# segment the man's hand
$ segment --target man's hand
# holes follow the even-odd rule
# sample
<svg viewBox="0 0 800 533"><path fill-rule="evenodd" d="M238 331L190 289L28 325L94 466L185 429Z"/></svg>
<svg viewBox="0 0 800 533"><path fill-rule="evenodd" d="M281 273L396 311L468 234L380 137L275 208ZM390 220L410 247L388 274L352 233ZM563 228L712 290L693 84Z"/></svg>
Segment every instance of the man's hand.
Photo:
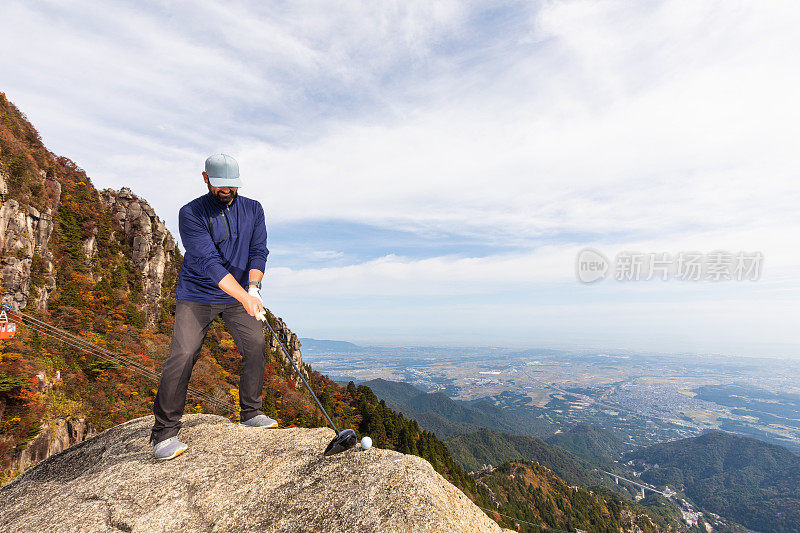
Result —
<svg viewBox="0 0 800 533"><path fill-rule="evenodd" d="M248 294L256 298L261 302L262 306L262 310L254 316L258 320L264 321L266 314L263 310L264 309L263 304L263 299L261 298L260 291L256 286L250 286L248 290Z"/></svg>
<svg viewBox="0 0 800 533"><path fill-rule="evenodd" d="M219 287L225 292L235 298L241 303L250 316L257 317L259 313L264 313L265 311L261 298L252 295L245 291L235 278L229 272L219 283Z"/></svg>
<svg viewBox="0 0 800 533"><path fill-rule="evenodd" d="M261 298L250 294L246 294L241 301L242 304L250 316L257 317L257 315L265 311Z"/></svg>
<svg viewBox="0 0 800 533"><path fill-rule="evenodd" d="M262 301L262 306L263 304L263 299L260 294L260 290L255 286L251 285L248 290L248 294L257 298Z"/></svg>

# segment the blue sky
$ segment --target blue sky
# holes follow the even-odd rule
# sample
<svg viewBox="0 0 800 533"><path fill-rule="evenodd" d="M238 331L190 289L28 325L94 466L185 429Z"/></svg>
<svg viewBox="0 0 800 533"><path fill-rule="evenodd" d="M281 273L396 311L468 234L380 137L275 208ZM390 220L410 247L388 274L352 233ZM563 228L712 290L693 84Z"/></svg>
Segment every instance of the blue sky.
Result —
<svg viewBox="0 0 800 533"><path fill-rule="evenodd" d="M796 2L668 2L549 1L545 2L189 2L6 2L0 26L0 89L28 115L51 150L76 160L100 188L128 186L149 201L175 234L178 207L205 191L200 175L206 155L223 151L239 159L246 195L261 200L267 212L271 254L265 289L266 304L302 336L359 342L580 347L800 357L798 230L800 226L800 107L795 90L800 84L800 8ZM577 282L575 254L588 245L612 257L619 251L664 252L729 250L764 253L764 273L757 282Z"/></svg>

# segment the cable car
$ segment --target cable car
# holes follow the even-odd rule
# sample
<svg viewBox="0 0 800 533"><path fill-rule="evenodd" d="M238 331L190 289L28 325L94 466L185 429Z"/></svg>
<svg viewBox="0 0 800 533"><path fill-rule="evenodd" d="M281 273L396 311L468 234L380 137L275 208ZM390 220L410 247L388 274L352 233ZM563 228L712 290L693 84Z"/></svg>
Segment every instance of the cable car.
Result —
<svg viewBox="0 0 800 533"><path fill-rule="evenodd" d="M16 332L16 324L12 323L0 323L0 339L9 339L13 338Z"/></svg>
<svg viewBox="0 0 800 533"><path fill-rule="evenodd" d="M5 305L0 313L0 339L9 339L13 338L16 332L16 324L12 322L9 322L6 312Z"/></svg>

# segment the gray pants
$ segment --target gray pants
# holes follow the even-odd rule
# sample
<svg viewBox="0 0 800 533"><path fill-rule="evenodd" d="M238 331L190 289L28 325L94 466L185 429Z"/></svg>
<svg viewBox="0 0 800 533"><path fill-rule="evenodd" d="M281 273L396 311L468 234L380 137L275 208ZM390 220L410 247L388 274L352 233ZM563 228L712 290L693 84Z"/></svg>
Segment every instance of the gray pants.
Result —
<svg viewBox="0 0 800 533"><path fill-rule="evenodd" d="M184 410L188 385L194 365L198 359L207 332L214 319L221 314L223 321L231 334L242 357L242 367L239 386L240 408L240 420L245 421L261 414L265 361L265 337L262 323L247 313L239 302L218 304L202 303L178 300L176 305L174 329L170 349L170 354L164 364L154 404L155 423L152 429L150 442L157 443L176 435L181 427L181 417Z"/></svg>

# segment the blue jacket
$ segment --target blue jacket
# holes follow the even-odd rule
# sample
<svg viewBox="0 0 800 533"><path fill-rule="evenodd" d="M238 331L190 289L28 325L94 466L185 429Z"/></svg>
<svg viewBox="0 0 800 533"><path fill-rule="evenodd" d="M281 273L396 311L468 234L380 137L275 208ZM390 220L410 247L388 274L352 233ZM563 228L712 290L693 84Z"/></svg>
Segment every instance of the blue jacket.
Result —
<svg viewBox="0 0 800 533"><path fill-rule="evenodd" d="M260 202L238 195L230 205L223 204L209 193L190 202L181 208L179 215L179 231L185 251L176 290L176 299L207 303L222 303L236 301L219 288L218 284L228 273L232 274L245 289L248 285L250 268L264 272L269 251L266 246L267 234L263 209Z"/></svg>

